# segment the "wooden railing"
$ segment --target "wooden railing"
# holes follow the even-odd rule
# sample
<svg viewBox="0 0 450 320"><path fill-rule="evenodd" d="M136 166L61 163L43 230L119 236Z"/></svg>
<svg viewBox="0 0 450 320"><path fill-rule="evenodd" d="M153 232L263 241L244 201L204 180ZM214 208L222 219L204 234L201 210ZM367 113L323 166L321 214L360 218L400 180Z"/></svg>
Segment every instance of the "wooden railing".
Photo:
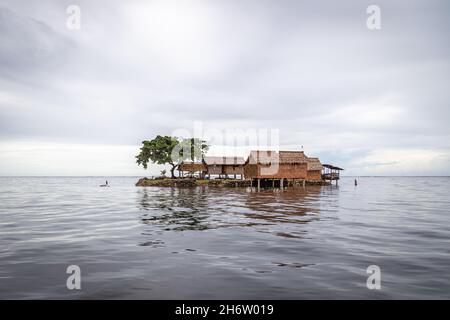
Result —
<svg viewBox="0 0 450 320"><path fill-rule="evenodd" d="M339 173L334 173L334 172L332 173L323 173L322 175L322 179L327 180L338 180L339 178Z"/></svg>

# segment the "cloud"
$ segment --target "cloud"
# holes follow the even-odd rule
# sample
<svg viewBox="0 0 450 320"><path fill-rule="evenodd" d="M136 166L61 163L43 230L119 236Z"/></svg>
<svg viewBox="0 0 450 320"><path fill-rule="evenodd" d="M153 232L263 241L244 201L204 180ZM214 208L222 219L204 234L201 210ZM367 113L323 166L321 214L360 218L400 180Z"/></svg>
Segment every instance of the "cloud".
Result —
<svg viewBox="0 0 450 320"><path fill-rule="evenodd" d="M279 129L281 148L299 148L302 144L308 153L345 167L353 166L355 157L383 154L380 150L445 150L450 147L449 104L450 47L447 40L450 25L449 4L444 1L430 1L426 6L420 1L396 2L381 0L382 30L372 32L366 28L366 5L357 0L304 2L300 1L183 1L79 1L82 17L80 31L66 29L66 2L42 1L37 4L19 0L13 2L0 0L0 140L9 145L25 143L86 146L87 150L93 146L127 146L135 148L142 140L184 128L191 129L195 121L201 121L206 129ZM435 167L435 174L445 174L448 169ZM396 173L385 165L375 170ZM11 165L11 172L22 172L20 168ZM380 163L391 163L391 159L379 159ZM128 164L132 172L135 165L133 161ZM394 166L400 175L406 171Z"/></svg>
<svg viewBox="0 0 450 320"><path fill-rule="evenodd" d="M450 175L450 149L428 150L430 149L379 149L369 153L365 156L361 157L350 162L351 172L357 172L361 175L415 175L419 176L436 175L436 172L440 172L441 174Z"/></svg>
<svg viewBox="0 0 450 320"><path fill-rule="evenodd" d="M138 146L118 145L99 145L44 143L16 142L14 143L0 143L0 175L7 176L52 176L56 175L71 176L108 176L112 175L123 176L158 175L163 166L153 166L147 171L134 165Z"/></svg>

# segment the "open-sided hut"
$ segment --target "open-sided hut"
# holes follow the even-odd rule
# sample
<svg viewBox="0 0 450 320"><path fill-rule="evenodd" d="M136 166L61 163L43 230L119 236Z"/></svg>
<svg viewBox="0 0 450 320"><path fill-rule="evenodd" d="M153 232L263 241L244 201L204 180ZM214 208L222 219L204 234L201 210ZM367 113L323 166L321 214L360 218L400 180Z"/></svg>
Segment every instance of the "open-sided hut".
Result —
<svg viewBox="0 0 450 320"><path fill-rule="evenodd" d="M192 176L196 174L196 173L202 178L206 172L206 165L202 162L194 162L185 161L181 162L178 168L179 171L181 176L184 176L185 174L190 175Z"/></svg>
<svg viewBox="0 0 450 320"><path fill-rule="evenodd" d="M340 180L340 171L345 170L341 168L330 164L323 164L322 167L323 165L322 179L325 180L329 180L330 182L334 180L336 181L336 186L338 183L339 178Z"/></svg>
<svg viewBox="0 0 450 320"><path fill-rule="evenodd" d="M219 175L219 177L227 177L232 176L235 178L239 176L243 178L244 171L243 167L244 163L244 158L240 157L212 157L204 156L203 162L206 168L206 172L210 178L211 175Z"/></svg>

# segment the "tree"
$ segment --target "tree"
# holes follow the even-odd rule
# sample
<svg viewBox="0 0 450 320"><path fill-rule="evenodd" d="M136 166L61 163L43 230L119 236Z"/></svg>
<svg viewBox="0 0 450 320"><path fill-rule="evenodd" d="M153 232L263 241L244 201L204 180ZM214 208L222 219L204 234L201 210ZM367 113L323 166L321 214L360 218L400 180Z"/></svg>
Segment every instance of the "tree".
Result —
<svg viewBox="0 0 450 320"><path fill-rule="evenodd" d="M208 146L205 141L197 138L183 139L179 139L175 137L158 135L157 137L150 141L146 140L142 142L143 146L140 148L140 152L136 157L136 161L138 165L142 165L146 170L149 161L158 164L167 164L171 165L171 177L175 178L174 172L182 160L191 159L189 160L201 159L208 149Z"/></svg>
<svg viewBox="0 0 450 320"><path fill-rule="evenodd" d="M204 155L207 151L209 147L206 142L200 139L196 138L191 138L189 139L185 139L180 141L176 148L178 149L179 153L179 160L189 160L193 161L198 160L202 160Z"/></svg>

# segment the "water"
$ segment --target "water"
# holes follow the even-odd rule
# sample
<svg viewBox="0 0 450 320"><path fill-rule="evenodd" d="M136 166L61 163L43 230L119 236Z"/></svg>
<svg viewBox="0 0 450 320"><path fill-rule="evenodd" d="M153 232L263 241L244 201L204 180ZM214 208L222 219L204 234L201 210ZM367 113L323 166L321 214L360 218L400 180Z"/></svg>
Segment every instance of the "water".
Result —
<svg viewBox="0 0 450 320"><path fill-rule="evenodd" d="M198 188L194 189L147 188L134 187L137 178L108 178L111 188L98 188L105 178L0 178L0 298L14 299L45 298L72 299L111 298L166 299L213 299L242 298L265 299L338 298L388 299L411 298L450 298L450 178L399 178L395 177L359 178L356 188L351 177L342 179L339 187L308 187L304 190L250 192L243 189ZM73 264L81 268L81 291L69 291L66 287L66 267ZM368 265L378 265L381 269L381 290L369 290L366 286Z"/></svg>

